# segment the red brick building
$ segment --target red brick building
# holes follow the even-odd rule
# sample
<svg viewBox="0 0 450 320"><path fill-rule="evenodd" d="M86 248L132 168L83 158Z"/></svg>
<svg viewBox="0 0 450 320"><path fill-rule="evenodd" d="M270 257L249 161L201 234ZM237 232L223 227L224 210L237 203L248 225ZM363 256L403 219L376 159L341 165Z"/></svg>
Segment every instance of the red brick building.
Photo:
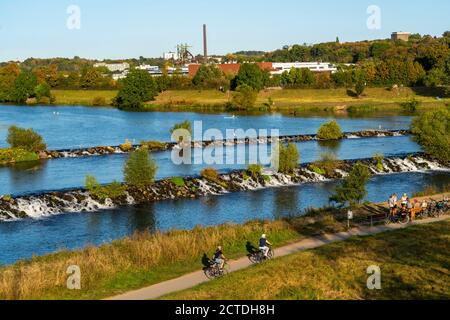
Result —
<svg viewBox="0 0 450 320"><path fill-rule="evenodd" d="M226 74L232 74L234 75L238 73L240 69L241 64L235 63L231 63L229 64L217 64L216 66L220 69ZM201 65L199 64L191 64L187 67L189 67L189 75L190 77L194 77L198 71ZM259 63L256 63L262 70L273 71L273 64L270 62L263 62Z"/></svg>

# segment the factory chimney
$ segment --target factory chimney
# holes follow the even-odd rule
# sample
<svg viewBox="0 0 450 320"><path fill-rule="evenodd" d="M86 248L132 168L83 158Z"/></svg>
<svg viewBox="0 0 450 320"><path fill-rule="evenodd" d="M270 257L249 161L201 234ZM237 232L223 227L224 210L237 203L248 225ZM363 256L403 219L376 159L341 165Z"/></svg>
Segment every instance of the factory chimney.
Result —
<svg viewBox="0 0 450 320"><path fill-rule="evenodd" d="M205 23L203 26L203 34L204 56L204 63L207 63L208 61L208 57L207 40L207 28Z"/></svg>

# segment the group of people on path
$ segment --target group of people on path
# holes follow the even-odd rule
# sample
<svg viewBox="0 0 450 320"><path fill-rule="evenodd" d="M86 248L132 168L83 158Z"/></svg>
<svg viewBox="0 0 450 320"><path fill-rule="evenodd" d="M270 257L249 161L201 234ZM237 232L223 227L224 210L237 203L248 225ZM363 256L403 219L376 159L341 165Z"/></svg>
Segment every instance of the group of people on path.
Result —
<svg viewBox="0 0 450 320"><path fill-rule="evenodd" d="M412 220L414 220L417 212L427 210L428 204L425 200L421 203L417 200L412 201L406 193L401 197L400 201L399 200L397 194L393 193L390 197L388 201L390 214L392 216L399 214L409 214ZM401 203L399 207L399 202Z"/></svg>

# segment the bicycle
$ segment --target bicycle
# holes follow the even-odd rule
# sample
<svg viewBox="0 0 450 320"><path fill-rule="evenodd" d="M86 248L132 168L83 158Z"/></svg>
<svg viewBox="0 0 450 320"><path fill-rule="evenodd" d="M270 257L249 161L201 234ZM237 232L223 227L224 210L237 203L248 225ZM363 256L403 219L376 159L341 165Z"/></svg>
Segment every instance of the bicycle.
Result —
<svg viewBox="0 0 450 320"><path fill-rule="evenodd" d="M273 247L269 247L269 250L267 254L267 257L265 257L263 250L259 250L259 251L254 253L249 256L250 261L255 264L258 264L264 262L262 261L270 260L274 258L275 254L272 248Z"/></svg>
<svg viewBox="0 0 450 320"><path fill-rule="evenodd" d="M227 261L225 261L224 266L223 268L219 268L219 267L215 262L211 262L209 267L204 268L204 272L207 278L209 279L213 279L220 278L228 274L229 273Z"/></svg>
<svg viewBox="0 0 450 320"><path fill-rule="evenodd" d="M386 218L385 223L386 225L398 223L402 225L405 225L409 223L411 219L410 217L410 213L404 210L400 210L400 211L393 215L389 214Z"/></svg>

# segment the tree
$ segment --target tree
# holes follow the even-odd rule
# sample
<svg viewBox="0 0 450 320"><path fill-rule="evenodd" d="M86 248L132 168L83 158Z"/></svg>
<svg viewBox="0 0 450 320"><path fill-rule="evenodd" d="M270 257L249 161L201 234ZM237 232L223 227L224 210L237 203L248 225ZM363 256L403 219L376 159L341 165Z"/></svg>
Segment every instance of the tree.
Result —
<svg viewBox="0 0 450 320"><path fill-rule="evenodd" d="M236 89L241 86L245 85L250 87L254 90L259 91L263 89L264 85L264 76L263 72L260 67L256 64L252 63L245 63L242 64L238 73L232 81L231 89Z"/></svg>
<svg viewBox="0 0 450 320"><path fill-rule="evenodd" d="M42 100L42 98L48 98L50 103L51 101L52 103L51 87L45 82L36 86L34 90L34 94L38 102Z"/></svg>
<svg viewBox="0 0 450 320"><path fill-rule="evenodd" d="M81 74L80 81L80 87L85 89L96 88L101 87L104 80L102 73L99 68L87 67L88 68L84 68Z"/></svg>
<svg viewBox="0 0 450 320"><path fill-rule="evenodd" d="M157 171L157 167L156 163L151 157L147 147L143 146L141 148L135 151L131 152L124 166L124 173L125 181L128 185L136 187L140 189L152 184Z"/></svg>
<svg viewBox="0 0 450 320"><path fill-rule="evenodd" d="M34 74L30 72L23 72L15 79L11 95L11 101L18 103L26 103L27 99L34 96L34 90L37 85L37 80Z"/></svg>
<svg viewBox="0 0 450 320"><path fill-rule="evenodd" d="M286 145L280 144L278 148L279 152L279 167L278 172L286 174L292 174L298 166L300 159L300 155L296 144L290 143Z"/></svg>
<svg viewBox="0 0 450 320"><path fill-rule="evenodd" d="M7 143L13 148L17 148L25 150L31 152L35 152L44 151L47 147L43 140L42 136L41 136L32 129L26 129L20 128L16 126L11 126L8 130Z"/></svg>
<svg viewBox="0 0 450 320"><path fill-rule="evenodd" d="M360 76L355 85L355 93L358 98L363 94L366 86L364 78L361 77Z"/></svg>
<svg viewBox="0 0 450 320"><path fill-rule="evenodd" d="M232 101L232 106L240 110L245 110L245 109L254 107L258 97L258 93L251 87L246 85L242 85L237 88L235 93L233 94Z"/></svg>
<svg viewBox="0 0 450 320"><path fill-rule="evenodd" d="M19 76L20 72L18 65L14 63L10 63L0 68L0 102L7 102L11 101L11 97L14 85L15 79Z"/></svg>
<svg viewBox="0 0 450 320"><path fill-rule="evenodd" d="M412 127L412 132L416 141L421 145L422 145L426 152L440 160L446 162L450 161L450 109L448 108L442 108L438 110L427 112L418 116L413 120Z"/></svg>
<svg viewBox="0 0 450 320"><path fill-rule="evenodd" d="M351 205L354 205L361 202L367 195L366 185L369 180L371 176L370 172L368 167L358 161L353 167L348 176L344 180L336 189L335 193L331 198L330 196L330 201L338 203L344 205L348 203Z"/></svg>
<svg viewBox="0 0 450 320"><path fill-rule="evenodd" d="M329 122L322 125L319 129L317 134L319 139L322 140L338 140L342 138L343 134L339 125L336 120L334 120Z"/></svg>
<svg viewBox="0 0 450 320"><path fill-rule="evenodd" d="M133 110L137 110L141 108L144 102L149 101L154 99L158 92L156 84L152 76L147 72L143 70L132 69L122 83L122 87L119 91L113 103L121 109Z"/></svg>
<svg viewBox="0 0 450 320"><path fill-rule="evenodd" d="M227 80L224 73L217 66L213 65L201 65L195 76L193 77L192 82L195 86L205 88L214 88L219 89L220 87L227 86Z"/></svg>

